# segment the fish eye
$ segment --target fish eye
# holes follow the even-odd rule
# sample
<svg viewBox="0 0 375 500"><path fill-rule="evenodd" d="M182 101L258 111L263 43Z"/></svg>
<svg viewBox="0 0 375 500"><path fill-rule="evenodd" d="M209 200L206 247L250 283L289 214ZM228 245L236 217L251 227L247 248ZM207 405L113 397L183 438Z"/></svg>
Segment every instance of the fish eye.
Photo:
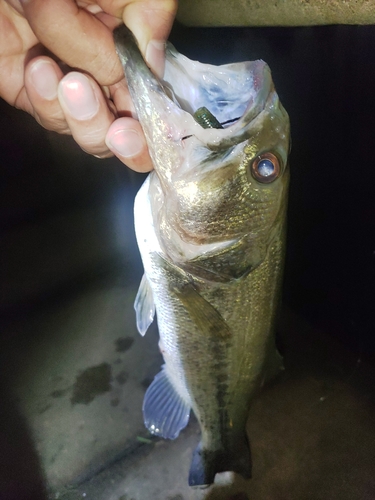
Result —
<svg viewBox="0 0 375 500"><path fill-rule="evenodd" d="M255 158L252 163L251 168L251 172L253 177L258 181L262 183L270 183L274 181L279 176L281 171L280 164L278 158L274 154L270 153L264 153Z"/></svg>

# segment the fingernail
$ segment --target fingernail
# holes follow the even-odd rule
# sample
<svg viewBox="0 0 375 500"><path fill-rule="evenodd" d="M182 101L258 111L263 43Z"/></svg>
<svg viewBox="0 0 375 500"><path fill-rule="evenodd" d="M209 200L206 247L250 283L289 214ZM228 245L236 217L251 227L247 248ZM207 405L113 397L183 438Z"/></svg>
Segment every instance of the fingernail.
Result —
<svg viewBox="0 0 375 500"><path fill-rule="evenodd" d="M70 73L61 80L58 91L59 93L59 98L62 100L65 107L72 117L78 120L86 120L91 118L96 114L99 109L99 102L89 80L82 74L77 72L76 72Z"/></svg>
<svg viewBox="0 0 375 500"><path fill-rule="evenodd" d="M107 145L115 154L119 154L121 156L129 158L135 156L141 152L144 146L144 142L138 133L138 132L132 129L120 129L115 132L109 137L107 139Z"/></svg>
<svg viewBox="0 0 375 500"><path fill-rule="evenodd" d="M146 60L150 67L159 78L161 78L164 76L165 60L165 43L157 40L151 40L148 44L146 51Z"/></svg>
<svg viewBox="0 0 375 500"><path fill-rule="evenodd" d="M30 78L33 85L37 93L43 98L47 100L54 100L57 96L57 90L59 82L56 73L52 64L45 60L39 60L32 64L30 72Z"/></svg>

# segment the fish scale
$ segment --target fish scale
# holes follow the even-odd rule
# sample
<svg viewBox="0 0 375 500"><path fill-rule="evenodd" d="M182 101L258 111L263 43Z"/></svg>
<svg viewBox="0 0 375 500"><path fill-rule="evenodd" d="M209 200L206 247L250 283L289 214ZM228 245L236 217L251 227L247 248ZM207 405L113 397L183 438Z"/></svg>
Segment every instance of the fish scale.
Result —
<svg viewBox="0 0 375 500"><path fill-rule="evenodd" d="M201 441L193 454L188 483L193 486L213 483L216 473L233 470L246 478L251 476L251 460L246 424L251 401L266 381L280 371L283 363L274 343L274 329L279 304L284 252L288 181L289 119L276 94L268 66L262 61L237 63L216 67L189 60L167 44L165 81L161 82L152 74L143 59L133 35L124 25L114 31L115 45L124 69L130 93L147 141L155 169L146 180L136 197L134 210L136 234L145 272L135 302L138 329L143 336L152 321L156 309L160 339L160 347L165 363L146 392L143 405L144 422L151 433L166 438L175 439L188 422L191 409L197 417L201 432Z"/></svg>

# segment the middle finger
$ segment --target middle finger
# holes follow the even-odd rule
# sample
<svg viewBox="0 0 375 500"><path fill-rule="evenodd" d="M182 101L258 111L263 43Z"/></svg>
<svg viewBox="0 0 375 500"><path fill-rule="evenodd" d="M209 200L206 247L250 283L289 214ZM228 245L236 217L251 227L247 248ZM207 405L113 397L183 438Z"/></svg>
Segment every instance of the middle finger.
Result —
<svg viewBox="0 0 375 500"><path fill-rule="evenodd" d="M57 96L57 91L59 82L64 75L57 63L47 56L39 56L30 61L26 66L24 78L27 95L32 107L32 112L34 116L41 125L47 129L62 133L70 133L65 117Z"/></svg>
<svg viewBox="0 0 375 500"><path fill-rule="evenodd" d="M71 133L78 144L88 153L104 158L112 155L105 143L105 138L109 127L115 119L114 114L109 107L109 103L98 84L90 76L77 72L71 72L64 77L60 82L58 88L58 97L68 125Z"/></svg>

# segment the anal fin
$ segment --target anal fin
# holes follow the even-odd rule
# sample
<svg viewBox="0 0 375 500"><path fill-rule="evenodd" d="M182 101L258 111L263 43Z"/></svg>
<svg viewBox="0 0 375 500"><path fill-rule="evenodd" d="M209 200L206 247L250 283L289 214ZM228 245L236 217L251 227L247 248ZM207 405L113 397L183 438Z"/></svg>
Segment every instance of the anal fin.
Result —
<svg viewBox="0 0 375 500"><path fill-rule="evenodd" d="M169 439L175 439L183 428L185 428L189 420L190 412L190 406L177 393L171 383L164 367L155 377L145 394L143 405L143 413L145 425L152 434Z"/></svg>

